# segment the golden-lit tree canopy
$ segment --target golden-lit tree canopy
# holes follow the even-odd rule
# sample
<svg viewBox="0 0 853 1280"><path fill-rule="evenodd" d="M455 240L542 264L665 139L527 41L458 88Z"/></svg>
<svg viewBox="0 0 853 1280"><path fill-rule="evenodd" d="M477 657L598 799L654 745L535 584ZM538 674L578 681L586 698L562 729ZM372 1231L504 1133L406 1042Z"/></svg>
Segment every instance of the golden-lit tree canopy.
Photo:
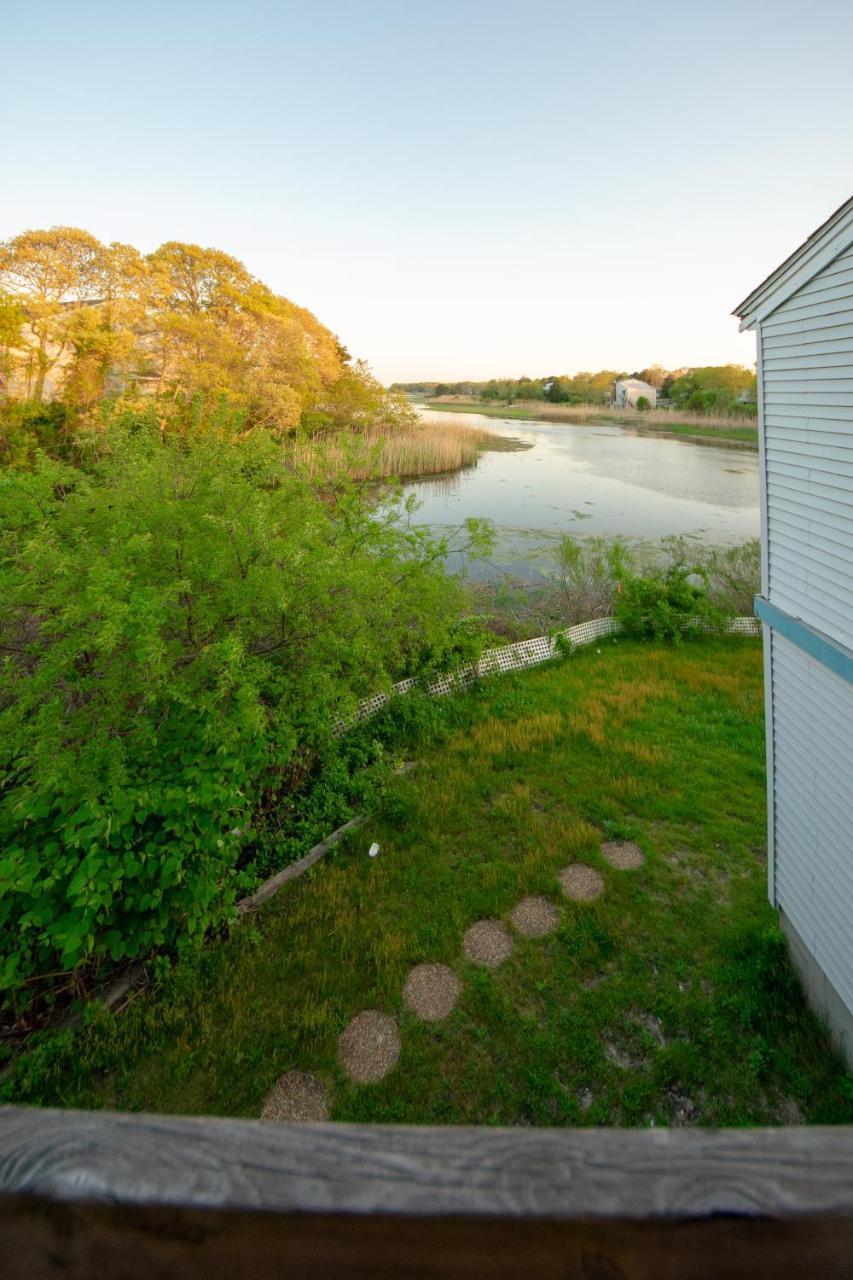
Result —
<svg viewBox="0 0 853 1280"><path fill-rule="evenodd" d="M390 406L385 393L362 365L353 365L345 348L309 311L274 293L231 256L218 250L171 240L146 257L131 246L115 243L105 246L87 232L59 226L48 231L27 231L0 245L0 388L8 396L36 400L61 400L86 413L105 398L147 396L183 401L199 396L206 402L223 397L245 416L246 425L285 430L306 422L316 429L357 423Z"/></svg>

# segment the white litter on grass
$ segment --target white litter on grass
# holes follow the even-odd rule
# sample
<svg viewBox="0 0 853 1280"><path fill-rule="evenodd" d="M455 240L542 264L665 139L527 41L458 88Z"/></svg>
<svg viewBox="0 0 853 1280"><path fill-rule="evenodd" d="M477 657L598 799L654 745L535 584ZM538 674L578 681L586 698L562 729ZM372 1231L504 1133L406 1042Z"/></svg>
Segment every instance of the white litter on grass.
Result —
<svg viewBox="0 0 853 1280"><path fill-rule="evenodd" d="M368 852L368 857L375 858L378 854L380 850L380 847L378 843L373 842L370 846Z"/></svg>

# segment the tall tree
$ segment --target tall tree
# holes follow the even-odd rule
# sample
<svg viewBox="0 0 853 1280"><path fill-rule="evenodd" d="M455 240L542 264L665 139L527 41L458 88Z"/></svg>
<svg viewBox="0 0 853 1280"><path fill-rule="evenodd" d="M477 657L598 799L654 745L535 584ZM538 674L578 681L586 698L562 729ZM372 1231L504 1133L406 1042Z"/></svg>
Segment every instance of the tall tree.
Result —
<svg viewBox="0 0 853 1280"><path fill-rule="evenodd" d="M48 374L66 360L71 349L75 324L80 307L99 300L99 290L103 282L107 251L97 239L86 232L75 228L56 227L49 230L29 231L0 244L0 287L19 301L25 313L25 329L32 338L27 344L27 367L25 371L30 397L41 402Z"/></svg>

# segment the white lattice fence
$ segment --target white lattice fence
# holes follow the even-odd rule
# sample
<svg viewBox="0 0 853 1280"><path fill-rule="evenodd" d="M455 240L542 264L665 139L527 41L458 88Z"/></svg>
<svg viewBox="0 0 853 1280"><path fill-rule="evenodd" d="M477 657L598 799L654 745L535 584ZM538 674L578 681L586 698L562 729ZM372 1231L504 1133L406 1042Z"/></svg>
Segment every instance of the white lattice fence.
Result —
<svg viewBox="0 0 853 1280"><path fill-rule="evenodd" d="M543 636L484 651L478 662L437 678L424 688L428 696L440 696L466 688L482 677L537 666L557 656L562 644L568 643L570 651L622 631L621 623L610 616L575 625L551 637ZM336 720L334 728L335 735L340 735L348 728L374 715L394 697L407 693L420 684L419 677L410 677L393 685L389 693L378 693L362 701L351 718ZM727 629L730 634L759 636L762 624L754 617L738 617L729 620ZM697 623L702 629L713 630L708 626Z"/></svg>

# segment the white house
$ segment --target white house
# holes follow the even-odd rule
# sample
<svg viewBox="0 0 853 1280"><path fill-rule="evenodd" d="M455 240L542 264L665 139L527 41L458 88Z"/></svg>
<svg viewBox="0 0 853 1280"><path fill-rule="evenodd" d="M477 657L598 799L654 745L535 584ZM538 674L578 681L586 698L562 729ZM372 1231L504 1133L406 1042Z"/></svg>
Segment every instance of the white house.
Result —
<svg viewBox="0 0 853 1280"><path fill-rule="evenodd" d="M643 396L649 403L649 407L655 407L657 398L657 389L652 385L640 379L634 378L627 378L614 381L612 400L612 405L619 407L636 407L638 400Z"/></svg>
<svg viewBox="0 0 853 1280"><path fill-rule="evenodd" d="M804 985L849 1063L853 1064L853 197L735 308L743 329L754 329L757 335L762 527L762 584L755 610L763 622L767 737L770 901L777 907Z"/></svg>

